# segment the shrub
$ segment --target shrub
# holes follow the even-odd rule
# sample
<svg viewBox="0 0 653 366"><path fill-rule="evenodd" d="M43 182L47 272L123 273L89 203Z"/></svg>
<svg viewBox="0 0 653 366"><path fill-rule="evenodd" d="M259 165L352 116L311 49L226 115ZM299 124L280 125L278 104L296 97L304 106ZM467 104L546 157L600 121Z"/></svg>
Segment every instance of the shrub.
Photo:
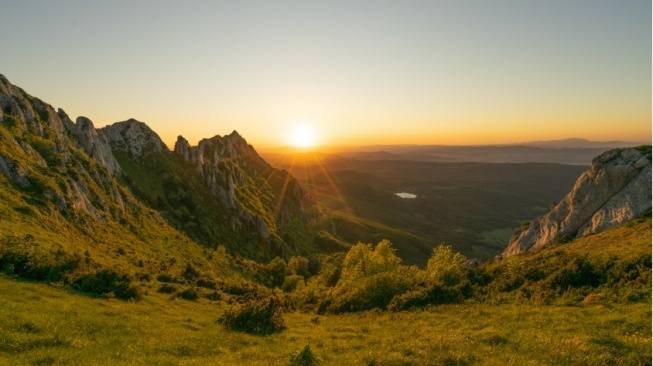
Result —
<svg viewBox="0 0 653 366"><path fill-rule="evenodd" d="M183 299L191 301L196 301L200 296L198 291L194 288L188 288L180 293L179 292L177 296L182 298Z"/></svg>
<svg viewBox="0 0 653 366"><path fill-rule="evenodd" d="M200 278L195 281L196 286L205 288L215 290L217 289L217 285L215 281L211 279L207 278Z"/></svg>
<svg viewBox="0 0 653 366"><path fill-rule="evenodd" d="M425 288L421 288L407 292L398 296L394 297L388 306L388 310L395 311L411 310L412 309L425 307L429 305L439 305L444 304L459 303L463 301L467 292L469 291L469 283L465 283L461 285L453 286L447 286L441 283L437 283Z"/></svg>
<svg viewBox="0 0 653 366"><path fill-rule="evenodd" d="M334 313L353 312L375 309L386 309L393 298L406 292L414 285L412 276L393 271L391 272L380 273L360 280L356 283L345 286L339 288L327 310Z"/></svg>
<svg viewBox="0 0 653 366"><path fill-rule="evenodd" d="M252 334L265 335L280 331L287 327L283 318L281 301L277 296L273 295L268 297L260 299L252 299L242 304L233 305L227 309L223 315L217 321L227 328Z"/></svg>
<svg viewBox="0 0 653 366"><path fill-rule="evenodd" d="M291 292L295 290L301 282L302 286L304 283L304 277L300 275L289 275L291 276L286 276L286 277L282 286L281 285L281 289L285 292Z"/></svg>
<svg viewBox="0 0 653 366"><path fill-rule="evenodd" d="M160 282L174 282L174 278L171 275L167 274L162 274L158 276L157 279Z"/></svg>
<svg viewBox="0 0 653 366"><path fill-rule="evenodd" d="M440 244L440 245L433 249L432 255L427 264L427 275L432 282L441 282L446 285L453 286L461 282L466 275L463 265L466 259L462 254L453 251L451 247Z"/></svg>
<svg viewBox="0 0 653 366"><path fill-rule="evenodd" d="M186 279L187 281L191 281L197 278L201 275L199 271L190 263L187 263L185 268L182 274L182 277Z"/></svg>
<svg viewBox="0 0 653 366"><path fill-rule="evenodd" d="M290 358L290 366L310 366L318 364L319 360L311 350L310 345L306 345L300 352L295 353L295 352L291 353Z"/></svg>
<svg viewBox="0 0 653 366"><path fill-rule="evenodd" d="M132 282L131 278L126 274L121 274L113 270L108 269L104 269L94 273L83 276L73 282L73 288L80 291L101 295L107 295L111 293L117 298L125 300L138 299L142 298L140 291Z"/></svg>
<svg viewBox="0 0 653 366"><path fill-rule="evenodd" d="M282 258L276 257L268 263L265 267L264 271L265 281L267 285L271 288L276 287L281 287L285 281L285 277L288 271L286 262Z"/></svg>
<svg viewBox="0 0 653 366"><path fill-rule="evenodd" d="M169 294L173 293L177 291L177 287L173 285L165 283L157 290L158 291L156 292Z"/></svg>
<svg viewBox="0 0 653 366"><path fill-rule="evenodd" d="M0 240L0 271L4 272L9 275L16 275L25 278L41 281L60 281L77 269L81 263L81 257L77 255L71 255L61 250L54 250L46 251L39 245L33 241L33 237L29 234L22 237L7 237Z"/></svg>

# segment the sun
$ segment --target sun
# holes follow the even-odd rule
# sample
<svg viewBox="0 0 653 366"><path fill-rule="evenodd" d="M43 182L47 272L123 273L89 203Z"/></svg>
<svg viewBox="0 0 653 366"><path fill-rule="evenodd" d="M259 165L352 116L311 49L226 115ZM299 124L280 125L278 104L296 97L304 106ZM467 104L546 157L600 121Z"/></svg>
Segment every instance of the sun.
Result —
<svg viewBox="0 0 653 366"><path fill-rule="evenodd" d="M295 125L291 133L290 140L290 144L295 147L306 148L315 146L316 142L316 136L314 130L310 125L304 123Z"/></svg>

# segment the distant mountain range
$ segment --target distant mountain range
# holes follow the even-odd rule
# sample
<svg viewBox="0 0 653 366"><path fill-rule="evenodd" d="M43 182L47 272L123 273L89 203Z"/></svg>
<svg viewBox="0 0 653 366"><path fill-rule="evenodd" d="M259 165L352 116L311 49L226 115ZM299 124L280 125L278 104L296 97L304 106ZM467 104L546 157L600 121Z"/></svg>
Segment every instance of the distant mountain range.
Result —
<svg viewBox="0 0 653 366"><path fill-rule="evenodd" d="M590 165L593 158L610 149L637 146L651 143L644 142L610 141L592 141L580 138L568 138L570 139L523 142L525 143L481 145L422 145L410 144L388 145L374 145L347 147L342 146L330 147L316 147L311 151L327 154L331 154L346 158L365 160L382 160L393 161L400 160L430 162L478 162L501 163L522 163L531 162L556 163L578 165ZM281 154L293 154L307 150L288 147L273 149L267 149L262 154L270 159Z"/></svg>
<svg viewBox="0 0 653 366"><path fill-rule="evenodd" d="M615 148L622 148L650 144L650 142L640 142L618 141L592 141L581 138L567 138L569 139L553 140L540 140L515 144L513 145L519 145L549 148L604 148L608 149Z"/></svg>

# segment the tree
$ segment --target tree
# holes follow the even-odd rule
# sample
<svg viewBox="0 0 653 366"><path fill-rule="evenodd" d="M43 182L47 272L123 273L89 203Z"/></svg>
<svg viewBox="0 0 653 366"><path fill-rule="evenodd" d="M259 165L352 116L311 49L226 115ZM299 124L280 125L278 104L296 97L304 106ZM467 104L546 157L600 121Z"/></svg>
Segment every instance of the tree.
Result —
<svg viewBox="0 0 653 366"><path fill-rule="evenodd" d="M367 244L359 243L351 248L344 259L341 279L346 282L353 282L362 278L369 277L379 273L396 270L400 267L401 259L395 255L396 250L392 246L391 242L384 239L373 249L371 244Z"/></svg>
<svg viewBox="0 0 653 366"><path fill-rule="evenodd" d="M285 260L279 257L274 257L265 267L265 272L267 279L268 284L272 287L280 287L283 285L288 269Z"/></svg>
<svg viewBox="0 0 653 366"><path fill-rule="evenodd" d="M430 283L440 282L448 286L454 286L460 283L465 276L465 270L462 264L467 258L458 252L454 253L451 247L440 243L433 251L432 255L427 264L426 273Z"/></svg>
<svg viewBox="0 0 653 366"><path fill-rule="evenodd" d="M311 276L309 269L309 259L304 257L298 256L294 256L289 259L287 267L289 271L293 274L303 276L305 280Z"/></svg>

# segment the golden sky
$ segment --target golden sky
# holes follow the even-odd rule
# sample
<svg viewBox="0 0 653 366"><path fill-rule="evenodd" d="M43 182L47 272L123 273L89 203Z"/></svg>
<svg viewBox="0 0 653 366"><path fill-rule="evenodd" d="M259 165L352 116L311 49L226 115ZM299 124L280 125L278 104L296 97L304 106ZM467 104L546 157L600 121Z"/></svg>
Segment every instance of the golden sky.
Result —
<svg viewBox="0 0 653 366"><path fill-rule="evenodd" d="M17 86L74 116L85 115L99 127L131 118L146 122L171 148L179 134L194 144L201 139L236 130L257 148L290 145L295 125L304 124L315 130L316 144L490 144L579 137L594 140L651 142L651 1L612 1L370 1L343 2L269 1L221 1L9 2L0 13L0 39L4 48L1 73Z"/></svg>

